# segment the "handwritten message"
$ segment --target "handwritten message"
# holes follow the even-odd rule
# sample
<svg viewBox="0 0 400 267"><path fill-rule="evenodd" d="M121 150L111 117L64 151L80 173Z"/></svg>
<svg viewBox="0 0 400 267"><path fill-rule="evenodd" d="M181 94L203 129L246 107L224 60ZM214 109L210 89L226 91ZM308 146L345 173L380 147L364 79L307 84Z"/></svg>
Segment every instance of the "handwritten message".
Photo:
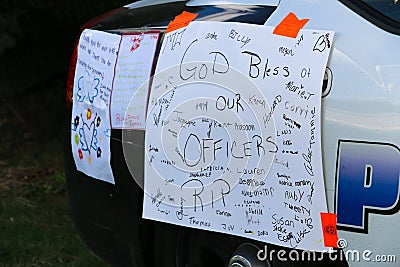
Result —
<svg viewBox="0 0 400 267"><path fill-rule="evenodd" d="M113 128L136 129L145 129L146 106L149 88L141 85L149 79L150 77L155 51L159 35L159 33L138 33L134 34L123 35L118 56L111 100L111 122Z"/></svg>
<svg viewBox="0 0 400 267"><path fill-rule="evenodd" d="M112 90L112 82L114 75L114 70L121 36L114 34L91 30L84 30L80 37L78 47L78 55L74 81L73 96L73 103L71 127L71 141L74 160L78 170L94 178L109 182L114 184L114 180L110 164L110 136L111 126L109 112L110 97Z"/></svg>
<svg viewBox="0 0 400 267"><path fill-rule="evenodd" d="M161 49L151 90L145 137L145 192L143 217L184 226L241 236L293 248L321 251L325 249L319 212L327 211L322 166L320 123L322 81L333 38L333 31L300 30L297 38L290 38L273 34L273 27L259 26L235 23L203 22L192 22L189 26L166 34Z"/></svg>

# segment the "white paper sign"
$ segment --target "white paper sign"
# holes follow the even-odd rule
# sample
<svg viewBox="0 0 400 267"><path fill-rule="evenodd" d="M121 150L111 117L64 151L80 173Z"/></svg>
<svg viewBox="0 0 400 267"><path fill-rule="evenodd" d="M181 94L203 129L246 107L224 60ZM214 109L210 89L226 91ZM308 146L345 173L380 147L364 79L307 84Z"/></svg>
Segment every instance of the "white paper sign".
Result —
<svg viewBox="0 0 400 267"><path fill-rule="evenodd" d="M111 100L111 118L112 128L137 129L145 129L146 106L149 88L140 86L150 78L151 71L159 33L139 33L135 34L123 35L122 38L118 56Z"/></svg>
<svg viewBox="0 0 400 267"><path fill-rule="evenodd" d="M327 212L322 166L320 122L322 81L333 38L333 31L301 30L296 39L272 34L272 27L233 23L205 22L192 22L189 27L168 33L164 38L151 91L146 127L145 192L143 217L184 226L236 235L294 248L324 251L320 212Z"/></svg>
<svg viewBox="0 0 400 267"><path fill-rule="evenodd" d="M111 126L109 112L110 97L112 89L112 83L114 75L114 70L121 36L114 34L91 30L86 30L81 33L78 48L78 54L74 80L72 117L71 128L71 137L72 151L75 163L78 170L94 178L109 182L114 184L114 180L110 164L110 148Z"/></svg>

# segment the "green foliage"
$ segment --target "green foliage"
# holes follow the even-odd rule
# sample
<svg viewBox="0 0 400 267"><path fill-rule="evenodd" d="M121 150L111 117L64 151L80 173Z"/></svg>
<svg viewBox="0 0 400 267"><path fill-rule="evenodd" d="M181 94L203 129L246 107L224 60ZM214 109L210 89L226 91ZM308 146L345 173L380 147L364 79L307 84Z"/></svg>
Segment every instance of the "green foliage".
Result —
<svg viewBox="0 0 400 267"><path fill-rule="evenodd" d="M59 195L65 195L66 191L65 190L65 177L63 173L59 171L57 171L52 174L46 179L37 180L33 183L28 184L26 189L19 192L23 195L30 198L35 198L38 200L45 200L51 197L56 197Z"/></svg>
<svg viewBox="0 0 400 267"><path fill-rule="evenodd" d="M61 178L61 174L55 174L45 183L37 185L37 192L40 197L7 197L2 199L0 203L0 266L4 267L29 266L107 266L103 262L90 252L80 240L76 233L70 218L68 207L66 201L65 194L56 194L52 187L54 182L58 183ZM42 188L43 184L49 186L48 188Z"/></svg>

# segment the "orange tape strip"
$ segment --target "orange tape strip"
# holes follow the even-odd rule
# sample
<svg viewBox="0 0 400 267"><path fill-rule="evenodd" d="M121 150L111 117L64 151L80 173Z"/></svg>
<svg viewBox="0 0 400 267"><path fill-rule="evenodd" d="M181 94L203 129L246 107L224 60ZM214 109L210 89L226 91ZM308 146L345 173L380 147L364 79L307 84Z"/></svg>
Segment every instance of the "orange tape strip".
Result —
<svg viewBox="0 0 400 267"><path fill-rule="evenodd" d="M290 12L281 22L279 25L277 25L273 32L275 34L289 37L294 38L296 38L298 33L304 26L309 20L310 19L305 19L299 20L294 13Z"/></svg>
<svg viewBox="0 0 400 267"><path fill-rule="evenodd" d="M338 246L338 242L337 227L336 223L337 219L337 215L332 213L326 213L320 212L321 217L322 227L324 239L324 245L327 247L333 247L337 248Z"/></svg>
<svg viewBox="0 0 400 267"><path fill-rule="evenodd" d="M170 22L167 28L166 33L182 28L188 26L192 20L193 21L198 15L198 14L191 13L189 12L183 11L180 15L176 16L173 21Z"/></svg>

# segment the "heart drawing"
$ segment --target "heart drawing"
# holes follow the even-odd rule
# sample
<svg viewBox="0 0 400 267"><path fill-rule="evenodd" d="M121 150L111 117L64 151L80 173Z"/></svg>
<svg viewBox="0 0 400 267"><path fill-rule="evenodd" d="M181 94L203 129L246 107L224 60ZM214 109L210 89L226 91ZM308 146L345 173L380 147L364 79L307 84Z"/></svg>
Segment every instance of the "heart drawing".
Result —
<svg viewBox="0 0 400 267"><path fill-rule="evenodd" d="M143 35L140 35L132 37L130 43L131 41L132 45L130 49L130 52L132 52L139 48L140 46L140 44L144 37Z"/></svg>
<svg viewBox="0 0 400 267"><path fill-rule="evenodd" d="M96 126L94 121L93 121L88 124L89 123L83 122L83 126L79 129L80 141L82 148L83 151L87 151L90 155L91 154L91 150L97 151L97 141L98 143L97 135L97 131Z"/></svg>
<svg viewBox="0 0 400 267"><path fill-rule="evenodd" d="M101 125L101 120L97 113L94 115L89 107L86 111L86 117L81 112L80 117L76 116L73 123L75 128L78 132L79 136L75 136L75 142L80 146L78 150L78 154L81 161L85 157L84 152L88 153L88 159L90 163L92 160L92 155L95 155L95 157L100 158L102 154L102 150L98 145L99 140L98 137L98 132L97 128Z"/></svg>

